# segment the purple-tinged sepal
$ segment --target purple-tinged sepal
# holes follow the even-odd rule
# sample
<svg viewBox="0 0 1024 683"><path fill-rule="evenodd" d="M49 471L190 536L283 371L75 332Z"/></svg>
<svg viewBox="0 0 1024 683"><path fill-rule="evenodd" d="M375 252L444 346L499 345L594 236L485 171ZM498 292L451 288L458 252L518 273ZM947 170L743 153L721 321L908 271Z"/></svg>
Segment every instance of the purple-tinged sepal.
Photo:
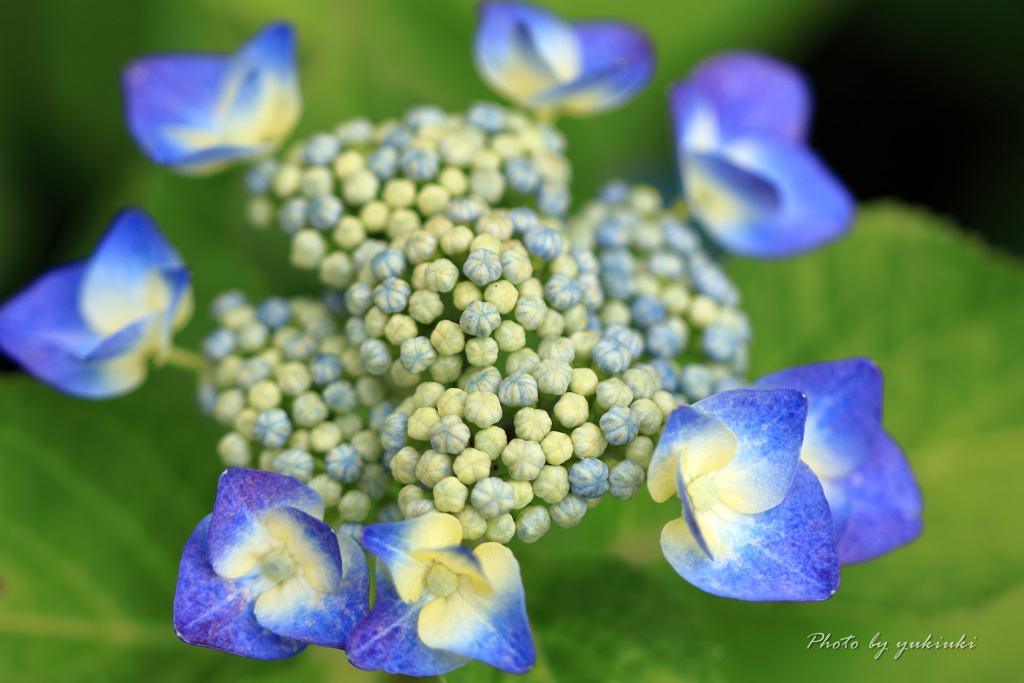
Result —
<svg viewBox="0 0 1024 683"><path fill-rule="evenodd" d="M896 441L882 427L883 380L880 369L871 359L854 358L791 367L757 379L753 386L762 388L789 387L803 392L809 400L808 418L801 456L819 478L832 510L841 562L845 564L873 559L913 540L922 532L922 500L920 490L906 457Z"/></svg>
<svg viewBox="0 0 1024 683"><path fill-rule="evenodd" d="M848 502L847 522L839 539L838 550L841 563L848 564L871 560L914 541L923 531L922 510L923 502L920 488L904 452L891 436L884 431L877 436L867 460L859 467L835 485L843 491Z"/></svg>
<svg viewBox="0 0 1024 683"><path fill-rule="evenodd" d="M266 587L259 570L253 570L252 575L228 582L215 573L210 563L207 545L211 514L197 525L183 551L173 605L173 623L176 634L184 642L211 648L250 658L268 660L288 658L302 651L307 646L304 642L279 636L264 628L256 619L253 611L257 599Z"/></svg>
<svg viewBox="0 0 1024 683"><path fill-rule="evenodd" d="M418 624L422 608L435 598L425 591L416 601L404 602L398 593L393 579L384 562L377 562L375 601L369 615L354 628L350 635L346 650L349 660L354 666L368 670L383 670L388 673L412 676L438 676L464 665L470 661L468 657L430 648L418 636Z"/></svg>
<svg viewBox="0 0 1024 683"><path fill-rule="evenodd" d="M190 538L183 555L174 604L174 625L179 637L186 642L259 659L278 659L294 655L308 643L343 649L354 626L368 614L369 575L364 553L352 539L338 535L321 520L324 509L320 495L291 477L268 472L233 467L221 476L213 514L204 519Z"/></svg>
<svg viewBox="0 0 1024 683"><path fill-rule="evenodd" d="M30 374L62 392L85 398L111 398L134 390L145 380L149 360L164 361L170 349L172 334L186 323L192 314L191 272L151 217L139 208L128 208L117 215L89 258L52 269L22 290L0 307L0 348Z"/></svg>
<svg viewBox="0 0 1024 683"><path fill-rule="evenodd" d="M703 61L691 73L688 79L676 87L676 120L685 120L697 113L694 109L702 106L714 110L719 126L728 136L751 135L775 136L797 143L805 142L809 131L813 100L809 84L803 73L793 65L761 53L740 50L722 53Z"/></svg>
<svg viewBox="0 0 1024 683"><path fill-rule="evenodd" d="M698 66L688 79L673 84L669 96L682 189L689 208L711 238L730 252L754 258L784 258L816 249L843 236L851 228L855 213L855 200L845 186L805 143L811 106L808 85L794 68L765 56L744 52L719 55Z"/></svg>
<svg viewBox="0 0 1024 683"><path fill-rule="evenodd" d="M767 390L737 390L721 392L689 406L678 407L670 416L649 467L648 484L656 501L670 497L669 480L681 500L682 516L664 527L661 546L667 559L682 577L708 593L749 601L803 601L828 599L839 587L839 568L832 519L822 488L810 469L799 462L808 399L791 388Z"/></svg>
<svg viewBox="0 0 1024 683"><path fill-rule="evenodd" d="M481 4L474 45L474 56L478 72L491 88L520 105L537 110L585 116L621 106L638 94L649 83L654 71L654 50L647 35L641 30L623 23L593 21L570 23L549 10L529 3L492 1Z"/></svg>
<svg viewBox="0 0 1024 683"><path fill-rule="evenodd" d="M230 164L251 159L275 150L291 132L300 117L302 105L296 63L295 30L289 23L272 23L263 28L232 54L200 53L169 53L138 58L126 67L121 78L127 126L137 145L154 162L188 174L202 174L214 172Z"/></svg>

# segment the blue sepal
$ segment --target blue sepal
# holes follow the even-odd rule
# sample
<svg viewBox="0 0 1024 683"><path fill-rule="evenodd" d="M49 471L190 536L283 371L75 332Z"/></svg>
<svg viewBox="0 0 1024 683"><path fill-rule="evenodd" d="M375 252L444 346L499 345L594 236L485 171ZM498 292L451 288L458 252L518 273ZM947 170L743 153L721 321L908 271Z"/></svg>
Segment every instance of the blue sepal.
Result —
<svg viewBox="0 0 1024 683"><path fill-rule="evenodd" d="M138 58L126 67L122 75L122 87L127 127L139 147L155 163L193 174L212 172L232 163L254 157L270 151L283 141L298 120L301 104L295 60L295 30L290 24L272 23L262 29L233 54L170 53Z"/></svg>
<svg viewBox="0 0 1024 683"><path fill-rule="evenodd" d="M427 647L418 636L418 620L423 607L434 599L434 595L425 592L418 601L408 603L401 601L389 572L383 563L377 562L376 583L377 590L375 602L367 617L356 625L349 637L346 648L349 659L354 666L368 670L383 670L389 673L411 676L440 676L471 661L466 657Z"/></svg>
<svg viewBox="0 0 1024 683"><path fill-rule="evenodd" d="M302 651L307 646L303 642L278 636L261 626L254 617L253 608L256 600L264 588L261 574L256 570L249 576L234 580L223 579L213 571L207 551L208 532L212 515L208 515L198 524L186 544L180 565L173 606L173 621L175 632L182 641L256 659L271 660L288 658Z"/></svg>
<svg viewBox="0 0 1024 683"><path fill-rule="evenodd" d="M868 458L859 468L835 483L849 500L848 518L839 540L838 549L840 561L844 564L862 562L876 558L912 541L923 531L921 491L904 453L897 443L889 434L883 432L878 435Z"/></svg>
<svg viewBox="0 0 1024 683"><path fill-rule="evenodd" d="M243 468L230 468L222 473L219 479L209 534L209 553L213 567L220 575L230 577L249 572L248 564L239 560L237 556L260 530L261 523L269 510L282 507L293 507L320 520L324 513L324 504L321 495L292 477L265 471Z"/></svg>
<svg viewBox="0 0 1024 683"><path fill-rule="evenodd" d="M751 601L811 601L827 599L838 590L840 577L834 530L827 502L818 480L805 464L800 463L792 487L781 504L761 513L739 516L728 523L716 527L719 542L729 550L710 557L697 544L684 521L680 519L669 523L662 532L662 548L666 558L681 576L702 590L719 596Z"/></svg>

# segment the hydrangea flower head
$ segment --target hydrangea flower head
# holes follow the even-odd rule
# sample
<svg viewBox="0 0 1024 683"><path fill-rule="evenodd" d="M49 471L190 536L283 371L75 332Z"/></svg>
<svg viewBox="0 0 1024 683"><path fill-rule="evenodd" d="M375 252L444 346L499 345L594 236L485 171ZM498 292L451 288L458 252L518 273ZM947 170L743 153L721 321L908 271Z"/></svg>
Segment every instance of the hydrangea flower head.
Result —
<svg viewBox="0 0 1024 683"><path fill-rule="evenodd" d="M920 504L906 462L880 425L880 379L857 363L784 371L744 390L751 325L713 244L750 257L782 257L809 250L843 234L853 214L851 197L806 145L811 96L802 76L786 64L752 53L728 53L705 62L670 92L685 202L669 208L654 188L612 181L573 215L566 139L551 122L557 113L588 114L620 106L643 88L654 73L653 51L644 33L618 22L567 22L546 9L522 2L482 2L473 53L482 79L529 113L482 101L459 113L421 104L385 121L351 118L269 155L289 133L300 110L292 28L273 23L231 56L175 55L139 59L124 72L129 130L151 159L185 172L203 173L246 159L247 220L256 228L278 227L290 265L316 275L312 296L253 301L237 290L218 295L209 310L216 325L201 344L200 407L228 429L216 448L225 465L212 515L200 522L184 551L175 603L175 630L188 642L267 660L291 656L310 643L345 649L355 666L406 675L440 675L475 659L510 673L526 673L536 661L519 566L512 549L578 524L607 495L627 501L646 483L655 501L678 496L682 514L663 528L661 549L678 574L709 593L745 600L823 600L838 590L840 563L874 556L916 535ZM368 567L360 546L376 558L376 599L368 606Z"/></svg>
<svg viewBox="0 0 1024 683"><path fill-rule="evenodd" d="M0 348L32 375L62 392L86 398L108 398L132 391L145 379L150 358L161 361L168 355L172 333L188 321L192 312L191 274L176 250L147 213L133 208L119 212L89 258L52 269L6 302L0 310Z"/></svg>
<svg viewBox="0 0 1024 683"><path fill-rule="evenodd" d="M676 493L682 504L682 516L663 527L662 546L666 558L681 576L703 590L721 596L754 601L783 600L802 601L828 599L839 587L839 567L831 516L822 488L810 468L799 460L808 399L793 389L737 390L723 392L673 412L660 439L648 472L648 487L653 498L661 503Z"/></svg>
<svg viewBox="0 0 1024 683"><path fill-rule="evenodd" d="M323 521L323 500L317 492L288 476L234 467L221 474L213 513L201 520L184 548L174 602L174 629L183 641L258 659L279 659L295 655L309 643L342 648L353 625L368 613L368 569L362 550L349 537L337 536Z"/></svg>
<svg viewBox="0 0 1024 683"><path fill-rule="evenodd" d="M301 99L295 61L295 31L289 24L273 23L263 28L233 54L182 53L153 55L137 59L125 68L122 78L123 98L128 129L136 143L153 162L190 174L204 174L216 171L231 163L252 158L273 150L291 133L301 113Z"/></svg>
<svg viewBox="0 0 1024 683"><path fill-rule="evenodd" d="M523 2L505 2L492 0L479 5L479 19L474 44L474 57L479 74L491 88L520 105L536 110L558 111L573 115L587 115L620 106L632 98L647 85L654 73L654 50L644 32L621 22L601 21L568 22L546 8Z"/></svg>
<svg viewBox="0 0 1024 683"><path fill-rule="evenodd" d="M361 533L362 544L378 558L378 596L369 616L354 629L347 647L351 662L360 668L383 669L390 673L419 676L441 675L475 658L510 673L524 673L534 666L536 654L525 610L525 599L518 563L510 550L499 543L482 543L471 551L462 544L462 525L451 515L432 513L408 521L367 526Z"/></svg>
<svg viewBox="0 0 1024 683"><path fill-rule="evenodd" d="M811 98L805 79L794 67L764 55L747 51L720 54L699 64L688 78L672 85L669 96L678 163L684 195L691 211L712 238L729 252L756 258L781 258L809 251L839 238L851 228L855 203L850 193L806 144Z"/></svg>
<svg viewBox="0 0 1024 683"><path fill-rule="evenodd" d="M873 559L911 541L921 533L921 493L907 459L899 445L882 427L882 373L870 359L854 358L789 368L758 379L752 386L765 388L788 387L802 391L809 399L808 421L801 456L820 479L831 508L836 530L839 558L845 564Z"/></svg>

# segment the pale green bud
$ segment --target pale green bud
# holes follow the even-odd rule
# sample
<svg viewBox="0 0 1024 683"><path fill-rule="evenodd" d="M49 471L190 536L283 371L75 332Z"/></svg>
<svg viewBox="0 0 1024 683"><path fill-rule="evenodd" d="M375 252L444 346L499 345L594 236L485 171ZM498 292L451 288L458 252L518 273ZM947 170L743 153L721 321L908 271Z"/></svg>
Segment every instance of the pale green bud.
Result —
<svg viewBox="0 0 1024 683"><path fill-rule="evenodd" d="M463 509L469 494L469 488L454 476L448 476L437 483L433 489L433 493L435 505L439 511L452 513L456 513Z"/></svg>
<svg viewBox="0 0 1024 683"><path fill-rule="evenodd" d="M249 442L243 435L237 432L230 432L222 437L218 443L217 450L223 462L226 467L245 467L249 465L252 457Z"/></svg>
<svg viewBox="0 0 1024 683"><path fill-rule="evenodd" d="M467 362L476 367L485 367L493 365L497 360L499 352L498 344L492 337L477 337L466 342L465 350Z"/></svg>
<svg viewBox="0 0 1024 683"><path fill-rule="evenodd" d="M661 390L655 393L652 399L661 411L662 413L663 420L667 420L669 415L672 413L679 404L677 400L669 392Z"/></svg>
<svg viewBox="0 0 1024 683"><path fill-rule="evenodd" d="M615 377L601 381L597 387L597 404L606 410L610 408L614 405L620 405L629 406L633 399L633 392L623 381Z"/></svg>
<svg viewBox="0 0 1024 683"><path fill-rule="evenodd" d="M346 215L342 217L332 234L332 240L341 248L350 250L355 248L367 239L366 231L361 220L353 216Z"/></svg>
<svg viewBox="0 0 1024 683"><path fill-rule="evenodd" d="M420 482L431 488L435 486L444 478L452 475L452 456L430 449L423 453L417 465L416 471L416 475Z"/></svg>
<svg viewBox="0 0 1024 683"><path fill-rule="evenodd" d="M513 479L509 482L513 487L515 491L513 509L521 509L527 506L534 498L534 490L530 481L526 481Z"/></svg>
<svg viewBox="0 0 1024 683"><path fill-rule="evenodd" d="M265 411L276 407L280 404L282 397L281 391L277 383L269 379L265 379L258 382L251 387L248 392L248 404L258 411Z"/></svg>
<svg viewBox="0 0 1024 683"><path fill-rule="evenodd" d="M220 393L214 406L214 417L220 422L224 424L231 424L239 413L246 407L246 401L245 396L240 389L231 389Z"/></svg>
<svg viewBox="0 0 1024 683"><path fill-rule="evenodd" d="M514 478L527 481L535 478L546 461L545 453L539 443L516 438L510 441L501 454L502 462L508 467L510 475Z"/></svg>
<svg viewBox="0 0 1024 683"><path fill-rule="evenodd" d="M341 516L344 521L353 522L360 522L366 519L369 513L372 502L370 497L365 492L358 490L351 490L342 495L338 505Z"/></svg>
<svg viewBox="0 0 1024 683"><path fill-rule="evenodd" d="M541 447L547 462L552 465L560 465L568 460L572 457L574 446L570 435L563 432L553 431L547 434L541 442Z"/></svg>
<svg viewBox="0 0 1024 683"><path fill-rule="evenodd" d="M432 378L437 382L446 383L450 383L456 380L461 373L463 361L461 356L457 355L451 355L449 356L441 356L431 365L429 370Z"/></svg>
<svg viewBox="0 0 1024 683"><path fill-rule="evenodd" d="M487 285L484 291L484 300L494 305L502 315L507 315L513 311L518 300L519 293L515 286L507 280L498 280Z"/></svg>
<svg viewBox="0 0 1024 683"><path fill-rule="evenodd" d="M495 426L490 426L477 432L474 437L474 444L475 448L487 454L492 461L497 459L507 446L507 435L503 428Z"/></svg>
<svg viewBox="0 0 1024 683"><path fill-rule="evenodd" d="M311 479L307 485L319 493L324 502L325 507L329 507L338 504L341 494L342 488L340 484L332 479L326 474L319 474Z"/></svg>
<svg viewBox="0 0 1024 683"><path fill-rule="evenodd" d="M446 390L438 400L437 405L438 414L443 418L448 415L453 415L462 419L468 394L462 390L454 387Z"/></svg>
<svg viewBox="0 0 1024 683"><path fill-rule="evenodd" d="M497 423L502 418L503 410L497 395L489 392L473 392L467 394L464 411L464 417L473 424L481 428L489 427Z"/></svg>
<svg viewBox="0 0 1024 683"><path fill-rule="evenodd" d="M570 486L567 469L559 465L544 465L533 483L534 494L549 504L555 504L564 498L570 492Z"/></svg>
<svg viewBox="0 0 1024 683"><path fill-rule="evenodd" d="M460 481L468 486L490 476L491 464L491 459L488 454L476 448L465 448L455 459L453 465L453 471Z"/></svg>
<svg viewBox="0 0 1024 683"><path fill-rule="evenodd" d="M554 415L563 426L570 428L574 428L579 426L586 422L589 418L589 406L587 400L581 395L573 392L569 392L562 395L554 407Z"/></svg>
<svg viewBox="0 0 1024 683"><path fill-rule="evenodd" d="M571 434L574 454L580 458L600 457L606 449L608 444L599 426L589 422L574 429Z"/></svg>
<svg viewBox="0 0 1024 683"><path fill-rule="evenodd" d="M644 398L635 401L629 406L639 426L640 433L648 435L653 435L657 433L661 430L663 418L662 411L654 401L650 399Z"/></svg>
<svg viewBox="0 0 1024 683"><path fill-rule="evenodd" d="M417 207L423 215L428 216L444 211L451 198L451 192L444 186L432 183L426 185L420 190L416 201Z"/></svg>
<svg viewBox="0 0 1024 683"><path fill-rule="evenodd" d="M526 338L525 331L522 326L515 322L510 320L504 320L493 333L493 337L498 345L499 350L509 353L522 349L526 343Z"/></svg>
<svg viewBox="0 0 1024 683"><path fill-rule="evenodd" d="M277 383L280 389L285 395L292 396L296 396L304 392L310 387L312 379L308 368L306 364L299 362L289 362L278 366L276 370Z"/></svg>
<svg viewBox="0 0 1024 683"><path fill-rule="evenodd" d="M397 503L401 511L406 515L406 509L409 504L417 500L422 500L426 498L427 494L419 485L411 484L403 487L400 491L397 497Z"/></svg>
<svg viewBox="0 0 1024 683"><path fill-rule="evenodd" d="M382 449L379 436L374 430L364 430L354 434L349 438L349 442L359 453L362 458L363 462L372 462L380 459Z"/></svg>
<svg viewBox="0 0 1024 683"><path fill-rule="evenodd" d="M476 540L482 537L485 533L487 529L487 520L471 505L467 505L454 515L456 516L463 528L463 540L468 541Z"/></svg>
<svg viewBox="0 0 1024 683"><path fill-rule="evenodd" d="M648 468L652 458L654 450L654 443L651 438L644 436L638 436L636 439L626 446L625 454L627 458L636 462L646 471Z"/></svg>
<svg viewBox="0 0 1024 683"><path fill-rule="evenodd" d="M310 430L310 449L316 452L325 453L339 444L343 436L341 428L335 422L323 422Z"/></svg>
<svg viewBox="0 0 1024 683"><path fill-rule="evenodd" d="M408 422L407 431L409 438L424 441L429 441L430 429L441 419L436 409L432 407L421 407L414 411L410 417Z"/></svg>
<svg viewBox="0 0 1024 683"><path fill-rule="evenodd" d="M252 408L246 408L239 412L232 423L235 430L247 439L252 440L254 439L253 427L259 412Z"/></svg>
<svg viewBox="0 0 1024 683"><path fill-rule="evenodd" d="M474 238L474 233L468 228L464 226L456 226L446 232L440 237L439 242L441 249L445 254L450 256L467 252Z"/></svg>
<svg viewBox="0 0 1024 683"><path fill-rule="evenodd" d="M418 327L415 322L411 317L404 314L395 314L390 317L384 327L384 334L390 343L396 346L401 346L402 342L408 339L412 339L418 335Z"/></svg>
<svg viewBox="0 0 1024 683"><path fill-rule="evenodd" d="M507 513L488 521L487 525L486 538L491 541L504 544L511 540L514 537L516 529L515 521L510 514Z"/></svg>
<svg viewBox="0 0 1024 683"><path fill-rule="evenodd" d="M478 286L472 282L466 281L462 281L457 284L453 291L453 299L455 307L459 310L465 310L472 301L482 301L482 293Z"/></svg>
<svg viewBox="0 0 1024 683"><path fill-rule="evenodd" d="M539 442L551 431L552 423L551 419L547 412L541 409L524 407L517 412L514 417L515 432L518 438L523 440Z"/></svg>

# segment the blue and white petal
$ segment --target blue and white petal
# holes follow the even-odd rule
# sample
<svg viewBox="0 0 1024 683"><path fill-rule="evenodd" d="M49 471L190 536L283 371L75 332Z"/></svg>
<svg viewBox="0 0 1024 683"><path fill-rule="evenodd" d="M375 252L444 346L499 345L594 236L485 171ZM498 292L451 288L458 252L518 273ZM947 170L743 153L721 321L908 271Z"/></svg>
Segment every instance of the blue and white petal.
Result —
<svg viewBox="0 0 1024 683"><path fill-rule="evenodd" d="M242 468L231 468L222 473L219 479L212 520L209 532L209 552L212 565L218 574L227 578L237 578L248 574L275 545L266 524L268 513L275 508L290 507L295 508L317 519L323 519L324 503L320 494L291 477L265 471Z"/></svg>
<svg viewBox="0 0 1024 683"><path fill-rule="evenodd" d="M110 335L147 316L160 313L166 318L152 331L160 336L151 343L159 348L168 345L172 328L179 317L179 307L190 305L190 274L177 251L150 216L141 209L127 208L117 215L88 260L79 293L79 307L84 320L97 334Z"/></svg>
<svg viewBox="0 0 1024 683"><path fill-rule="evenodd" d="M732 51L713 56L696 66L685 82L703 97L716 111L721 127L729 137L748 134L764 134L777 136L796 142L803 142L807 138L813 104L810 88L805 76L794 66L764 54L748 51Z"/></svg>
<svg viewBox="0 0 1024 683"><path fill-rule="evenodd" d="M758 513L778 505L787 494L797 470L807 411L807 399L801 392L791 389L768 389L758 390L743 389L722 392L695 403L691 408L721 421L737 436L736 455L713 474L720 500L735 511L743 513Z"/></svg>
<svg viewBox="0 0 1024 683"><path fill-rule="evenodd" d="M677 492L676 470L682 466L684 479L686 483L720 468L732 459L736 453L738 442L737 435L719 419L707 415L692 407L681 406L671 413L656 447L648 469L647 482L649 492L656 502L664 502Z"/></svg>
<svg viewBox="0 0 1024 683"><path fill-rule="evenodd" d="M801 391L807 396L809 405L802 457L819 477L835 477L843 475L860 466L870 454L876 437L881 430L882 400L883 383L881 371L873 361L864 357L817 363L789 368L759 378L752 386L756 388L787 387Z"/></svg>
<svg viewBox="0 0 1024 683"><path fill-rule="evenodd" d="M0 310L0 349L30 374L58 390L78 397L99 399L117 396L136 389L146 377L146 356L136 353L117 355L131 348L147 333L147 323L131 327L109 340L93 331L82 318L79 309L79 293L86 271L86 263L80 261L56 268L45 274L6 302Z"/></svg>
<svg viewBox="0 0 1024 683"><path fill-rule="evenodd" d="M452 653L434 649L426 646L418 635L418 624L421 611L425 604L435 599L432 594L426 593L414 602L406 602L399 595L387 567L378 561L376 572L376 596L374 604L367 617L358 623L350 633L346 646L349 661L355 666L367 670L383 670L389 673L413 676L438 676L466 664L469 658Z"/></svg>
<svg viewBox="0 0 1024 683"><path fill-rule="evenodd" d="M852 226L855 210L855 200L843 184L811 149L780 138L750 136L727 141L715 155L682 156L679 161L688 203L715 240L732 253L757 258L782 258L799 254L822 246L843 236Z"/></svg>
<svg viewBox="0 0 1024 683"><path fill-rule="evenodd" d="M124 70L122 84L127 123L130 133L142 150L155 162L188 173L205 173L217 170L227 164L253 157L273 149L291 132L301 111L301 99L295 69L295 33L291 25L276 23L264 28L234 54L162 54L137 59Z"/></svg>
<svg viewBox="0 0 1024 683"><path fill-rule="evenodd" d="M808 466L800 463L792 487L781 504L764 512L750 515L740 514L728 521L706 514L701 522L713 538L714 558L709 556L694 537L685 519L675 519L663 528L661 542L665 557L681 576L702 590L720 596L751 601L811 601L828 599L839 587L839 567L832 521L822 488Z"/></svg>
<svg viewBox="0 0 1024 683"><path fill-rule="evenodd" d="M569 23L547 9L527 3L513 2L486 2L480 5L480 16L475 38L474 55L477 68L484 81L496 91L521 105L539 110L560 111L576 115L592 114L622 105L649 83L654 71L654 50L647 35L641 30L622 23L606 22Z"/></svg>
<svg viewBox="0 0 1024 683"><path fill-rule="evenodd" d="M583 66L582 43L572 25L549 10L529 3L491 1L478 6L479 18L474 40L474 58L481 77L491 88L514 101L524 103L537 94L559 85L575 81Z"/></svg>
<svg viewBox="0 0 1024 683"><path fill-rule="evenodd" d="M261 143L276 146L291 132L301 113L301 96L296 65L296 32L288 23L273 23L260 30L232 57L228 74L228 85L235 88L225 120L225 131L228 143L237 144Z"/></svg>
<svg viewBox="0 0 1024 683"><path fill-rule="evenodd" d="M882 432L878 436L867 460L856 470L845 477L835 480L849 501L848 520L839 538L838 552L840 561L844 564L868 561L912 541L922 532L922 499L920 489L903 451L889 434Z"/></svg>
<svg viewBox="0 0 1024 683"><path fill-rule="evenodd" d="M292 575L260 596L253 607L256 620L265 628L279 635L329 647L343 648L351 630L368 612L368 569L362 549L350 538L336 535L328 525L294 508L287 507L274 509L268 514L268 524L272 535L281 537L297 569Z"/></svg>
<svg viewBox="0 0 1024 683"><path fill-rule="evenodd" d="M582 67L578 76L571 82L548 89L531 98L527 105L537 108L554 107L572 115L589 115L621 106L634 97L650 82L655 70L654 49L646 33L626 24L614 22L585 22L574 25L582 50Z"/></svg>
<svg viewBox="0 0 1024 683"><path fill-rule="evenodd" d="M765 56L751 53L728 53L703 64L687 79L674 85L669 96L683 190L690 209L714 240L730 252L756 258L781 258L800 254L838 239L850 229L855 211L853 196L804 142L811 104L805 80L794 68Z"/></svg>
<svg viewBox="0 0 1024 683"><path fill-rule="evenodd" d="M447 597L436 599L425 606L419 616L419 635L425 644L433 648L452 652L479 660L501 670L520 675L530 670L535 663L536 655L525 607L525 598L519 566L511 550L499 543L483 543L474 551L493 590L481 593L475 590L465 577L456 590Z"/></svg>
<svg viewBox="0 0 1024 683"><path fill-rule="evenodd" d="M400 598L409 603L419 599L426 584L427 575L430 569L432 557L413 555L418 551L434 549L447 549L452 546L460 546L462 542L462 526L456 518L447 514L433 513L401 522L376 524L369 525L362 530L360 541L364 548L388 566Z"/></svg>
<svg viewBox="0 0 1024 683"><path fill-rule="evenodd" d="M213 571L207 550L208 532L213 515L208 515L195 528L184 549L173 604L173 622L176 635L186 643L208 647L251 658L269 660L291 657L306 648L306 643L276 635L259 624L252 613L257 598L266 586L259 571L236 580L225 580Z"/></svg>

